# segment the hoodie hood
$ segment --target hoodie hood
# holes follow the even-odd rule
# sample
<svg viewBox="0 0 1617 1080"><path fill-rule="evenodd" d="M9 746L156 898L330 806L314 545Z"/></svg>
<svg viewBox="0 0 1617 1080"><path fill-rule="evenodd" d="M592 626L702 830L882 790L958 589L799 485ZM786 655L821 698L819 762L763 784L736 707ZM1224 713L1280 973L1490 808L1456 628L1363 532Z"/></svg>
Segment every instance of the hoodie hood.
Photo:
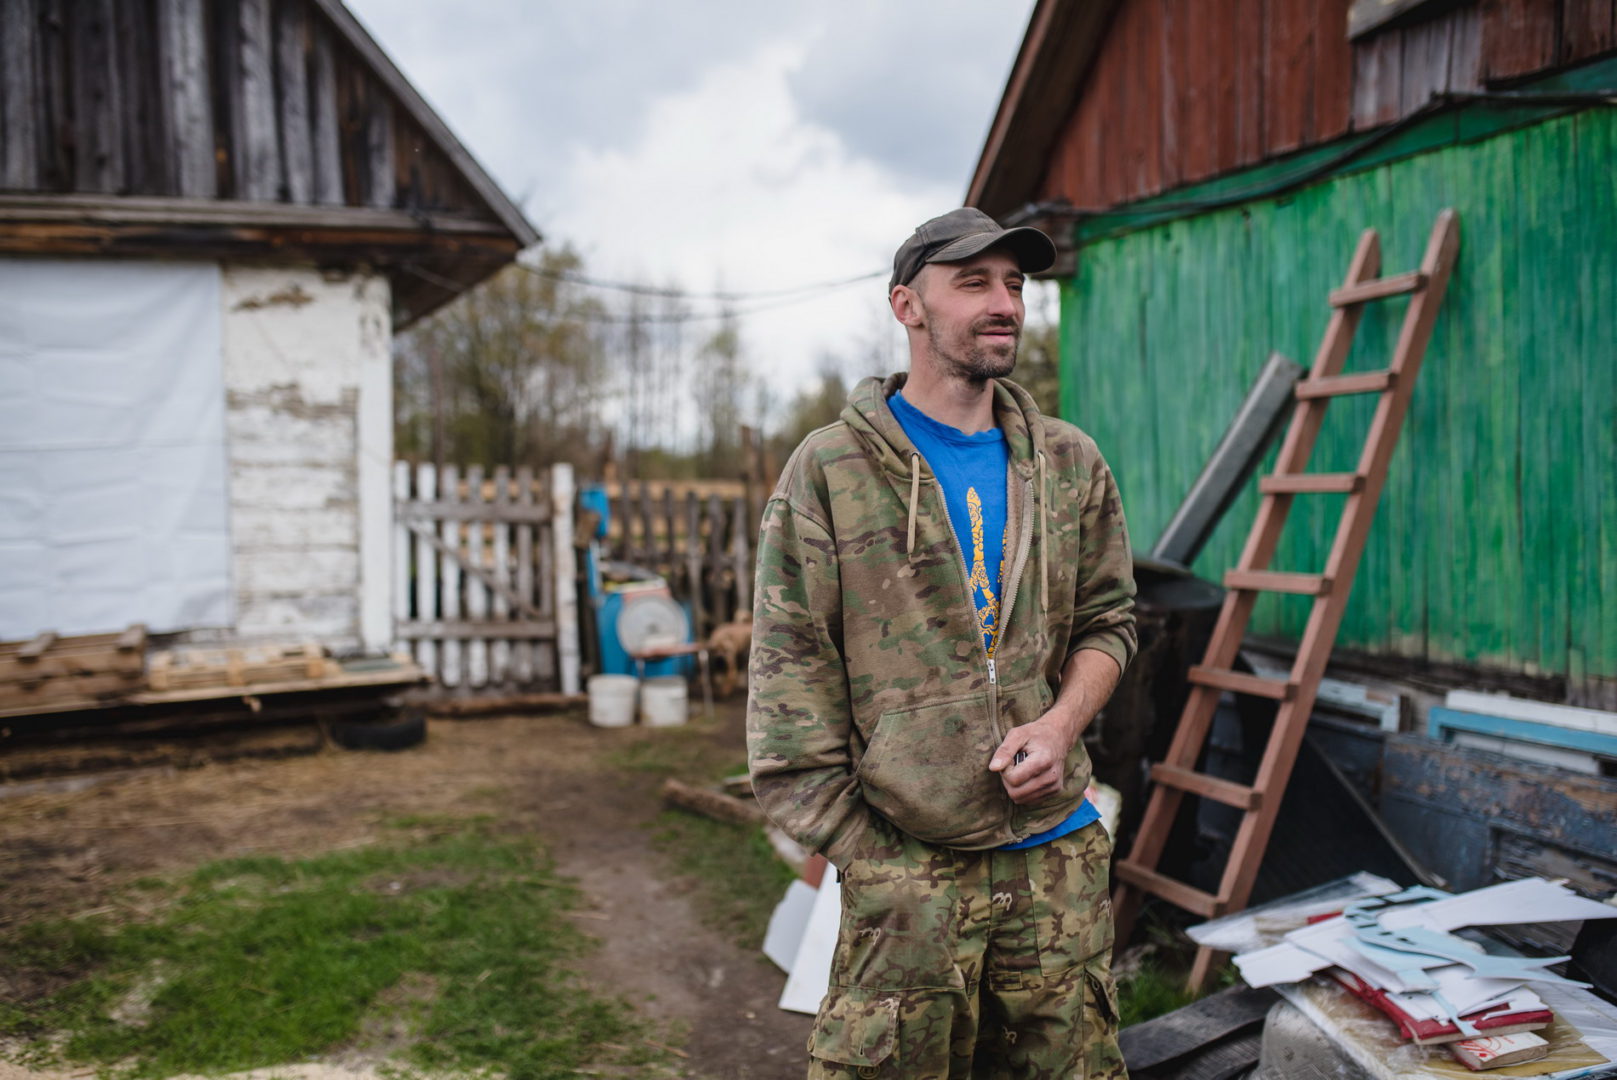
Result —
<svg viewBox="0 0 1617 1080"><path fill-rule="evenodd" d="M869 377L857 384L840 416L884 470L901 479L910 480L917 464L924 479L932 479L932 474L888 405L887 399L907 383L907 373L899 372L885 378ZM1009 380L995 379L994 383L994 409L996 423L1005 434L1013 470L1024 480L1033 477L1038 456L1044 452L1045 436L1038 409L1031 396L1022 388Z"/></svg>

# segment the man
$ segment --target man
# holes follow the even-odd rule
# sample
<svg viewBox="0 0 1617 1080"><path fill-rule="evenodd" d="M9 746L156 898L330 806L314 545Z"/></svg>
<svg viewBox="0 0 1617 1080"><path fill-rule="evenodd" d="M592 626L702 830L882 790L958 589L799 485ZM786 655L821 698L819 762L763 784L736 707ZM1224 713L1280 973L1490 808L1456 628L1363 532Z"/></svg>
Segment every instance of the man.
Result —
<svg viewBox="0 0 1617 1080"><path fill-rule="evenodd" d="M1024 316L1023 277L1053 264L1054 245L1035 228L1004 230L982 212L963 208L924 223L897 251L889 296L910 345L910 371L858 385L839 421L810 435L791 458L765 511L759 552L748 728L753 789L769 816L810 850L823 852L838 869L844 906L829 988L810 1040L810 1077L1123 1077L1109 962L1112 934L1106 878L1111 846L1083 794L1091 770L1079 736L1105 701L1134 650L1132 566L1117 489L1092 440L1069 424L1041 415L1025 392L1009 381Z"/></svg>

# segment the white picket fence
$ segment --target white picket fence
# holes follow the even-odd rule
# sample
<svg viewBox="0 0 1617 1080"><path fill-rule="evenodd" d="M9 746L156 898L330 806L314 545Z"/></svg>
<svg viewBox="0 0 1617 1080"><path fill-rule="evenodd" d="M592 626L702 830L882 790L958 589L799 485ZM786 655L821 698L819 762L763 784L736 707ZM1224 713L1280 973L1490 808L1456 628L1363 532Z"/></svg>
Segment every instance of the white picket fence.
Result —
<svg viewBox="0 0 1617 1080"><path fill-rule="evenodd" d="M497 468L485 476L485 469L394 463L394 638L443 688L482 692L542 687L577 694L581 686L576 557L574 549L574 480L571 465L556 465L544 470Z"/></svg>

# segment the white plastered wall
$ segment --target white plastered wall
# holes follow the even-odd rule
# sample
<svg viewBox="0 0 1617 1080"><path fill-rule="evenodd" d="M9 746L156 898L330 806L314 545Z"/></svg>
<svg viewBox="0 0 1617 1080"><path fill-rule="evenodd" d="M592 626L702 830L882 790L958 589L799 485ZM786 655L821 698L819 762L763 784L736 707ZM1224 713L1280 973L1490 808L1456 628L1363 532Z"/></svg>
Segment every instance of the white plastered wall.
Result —
<svg viewBox="0 0 1617 1080"><path fill-rule="evenodd" d="M385 648L391 635L390 580L392 412L390 292L386 278L367 272L335 273L303 268L225 265L220 283L236 637L242 640L314 639L335 647Z"/></svg>

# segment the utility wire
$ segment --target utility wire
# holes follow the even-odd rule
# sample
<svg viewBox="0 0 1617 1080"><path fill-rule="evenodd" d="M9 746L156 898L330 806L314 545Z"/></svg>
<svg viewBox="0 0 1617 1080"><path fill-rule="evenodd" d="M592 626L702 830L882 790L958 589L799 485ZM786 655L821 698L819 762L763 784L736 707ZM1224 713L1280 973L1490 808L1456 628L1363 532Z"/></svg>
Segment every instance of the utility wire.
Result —
<svg viewBox="0 0 1617 1080"><path fill-rule="evenodd" d="M525 270L538 276L562 282L612 290L643 296L735 302L776 298L828 291L886 276L888 271L878 270L846 278L771 290L694 292L675 288L659 287L636 283L616 281L575 273L555 270L525 263L517 263Z"/></svg>
<svg viewBox="0 0 1617 1080"><path fill-rule="evenodd" d="M795 291L775 299L746 306L699 312L650 312L635 314L623 314L585 309L577 309L557 314L570 319L604 325L653 324L664 325L706 322L745 317L754 314L791 306L816 299L830 289L884 275L888 271L878 271L870 274L813 287L821 291L807 294ZM465 285L426 269L413 262L404 262L400 268L429 283L462 294L466 289ZM684 299L693 295L674 290L660 290L655 295ZM765 297L770 293L733 294L735 296ZM538 268L517 264L532 272L540 273ZM699 298L710 298L716 294L694 294ZM573 277L565 277L561 280L574 281Z"/></svg>

